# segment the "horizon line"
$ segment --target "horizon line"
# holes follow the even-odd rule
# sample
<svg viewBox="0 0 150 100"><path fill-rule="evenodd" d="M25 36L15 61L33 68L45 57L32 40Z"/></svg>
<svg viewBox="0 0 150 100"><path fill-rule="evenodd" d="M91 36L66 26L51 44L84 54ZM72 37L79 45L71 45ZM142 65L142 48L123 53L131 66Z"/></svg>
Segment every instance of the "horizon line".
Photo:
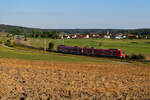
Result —
<svg viewBox="0 0 150 100"><path fill-rule="evenodd" d="M93 30L91 29L105 30L132 30L145 29L150 29L150 27L148 28L43 28L37 27L25 26L10 24L0 24L0 25L11 26L17 27L28 28L38 29L45 30L55 30L53 29L58 30L62 30L69 29L67 30L71 29L75 30L80 29L89 29Z"/></svg>

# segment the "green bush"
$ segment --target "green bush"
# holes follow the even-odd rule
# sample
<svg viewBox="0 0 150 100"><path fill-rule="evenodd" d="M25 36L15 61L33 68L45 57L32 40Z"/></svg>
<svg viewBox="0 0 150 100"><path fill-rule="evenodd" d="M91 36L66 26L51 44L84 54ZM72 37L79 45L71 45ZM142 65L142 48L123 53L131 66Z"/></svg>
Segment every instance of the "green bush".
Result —
<svg viewBox="0 0 150 100"><path fill-rule="evenodd" d="M8 39L10 36L10 34L7 34Z"/></svg>
<svg viewBox="0 0 150 100"><path fill-rule="evenodd" d="M14 45L14 43L12 41L8 40L7 40L5 44L10 47L13 47Z"/></svg>
<svg viewBox="0 0 150 100"><path fill-rule="evenodd" d="M5 41L8 42L10 42L10 40Z"/></svg>
<svg viewBox="0 0 150 100"><path fill-rule="evenodd" d="M27 41L27 38L25 38L24 41Z"/></svg>
<svg viewBox="0 0 150 100"><path fill-rule="evenodd" d="M136 59L134 60L138 59L136 60L142 60L147 58L142 54L137 54L139 55L133 54L132 54L130 58L131 59Z"/></svg>
<svg viewBox="0 0 150 100"><path fill-rule="evenodd" d="M136 56L138 57L136 58L141 59L146 59L146 57L142 54L140 54Z"/></svg>
<svg viewBox="0 0 150 100"><path fill-rule="evenodd" d="M55 44L52 42L50 42L49 45L48 50L52 50L53 49Z"/></svg>
<svg viewBox="0 0 150 100"><path fill-rule="evenodd" d="M133 54L129 57L132 59L137 59L137 55L135 54Z"/></svg>
<svg viewBox="0 0 150 100"><path fill-rule="evenodd" d="M4 43L2 42L4 41L0 41L0 44Z"/></svg>

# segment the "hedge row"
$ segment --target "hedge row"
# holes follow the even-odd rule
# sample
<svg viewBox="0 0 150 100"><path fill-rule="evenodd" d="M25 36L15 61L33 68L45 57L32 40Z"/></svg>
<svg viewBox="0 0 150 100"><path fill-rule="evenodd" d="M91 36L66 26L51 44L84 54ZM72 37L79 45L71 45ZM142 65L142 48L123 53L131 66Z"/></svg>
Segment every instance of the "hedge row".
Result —
<svg viewBox="0 0 150 100"><path fill-rule="evenodd" d="M126 59L141 60L143 60L147 58L142 54L133 54L131 55L126 55Z"/></svg>

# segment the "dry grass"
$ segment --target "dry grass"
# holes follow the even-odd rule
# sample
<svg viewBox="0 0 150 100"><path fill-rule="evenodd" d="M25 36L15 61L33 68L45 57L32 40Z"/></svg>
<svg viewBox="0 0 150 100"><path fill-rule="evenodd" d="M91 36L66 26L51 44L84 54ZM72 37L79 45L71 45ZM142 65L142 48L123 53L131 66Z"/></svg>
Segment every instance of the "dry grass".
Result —
<svg viewBox="0 0 150 100"><path fill-rule="evenodd" d="M11 59L0 59L0 97L3 99L15 100L18 99L23 98L27 100L37 100L41 99L44 100L75 100L114 100L118 99L119 100L130 99L141 100L145 99L146 100L150 99L150 67L146 66L127 64L112 64L114 65L106 64L85 64L65 63L37 61L31 61Z"/></svg>

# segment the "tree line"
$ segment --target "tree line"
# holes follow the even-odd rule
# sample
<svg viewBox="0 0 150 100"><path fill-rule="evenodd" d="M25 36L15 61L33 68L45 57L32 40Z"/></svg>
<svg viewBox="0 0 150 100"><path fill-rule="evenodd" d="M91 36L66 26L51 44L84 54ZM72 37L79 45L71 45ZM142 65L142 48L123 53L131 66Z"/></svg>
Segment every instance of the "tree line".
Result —
<svg viewBox="0 0 150 100"><path fill-rule="evenodd" d="M71 33L78 34L76 33L83 34L85 33L90 34L88 33L104 34L108 32L108 31L113 34L122 33L130 33L138 35L146 35L150 34L150 29L55 29L57 30L51 29L47 29L31 28L23 27L8 25L0 25L0 32L4 31L12 34L13 35L24 35L28 37L35 37L33 38L42 37L46 37L57 38L58 36L58 34L64 33L68 34Z"/></svg>
<svg viewBox="0 0 150 100"><path fill-rule="evenodd" d="M57 39L59 34L57 34L59 33L55 30L44 32L40 29L35 29L31 31L29 31L26 29L14 29L9 32L9 33L13 35L11 36L20 35L24 35L25 39L27 37L40 38L50 38Z"/></svg>

